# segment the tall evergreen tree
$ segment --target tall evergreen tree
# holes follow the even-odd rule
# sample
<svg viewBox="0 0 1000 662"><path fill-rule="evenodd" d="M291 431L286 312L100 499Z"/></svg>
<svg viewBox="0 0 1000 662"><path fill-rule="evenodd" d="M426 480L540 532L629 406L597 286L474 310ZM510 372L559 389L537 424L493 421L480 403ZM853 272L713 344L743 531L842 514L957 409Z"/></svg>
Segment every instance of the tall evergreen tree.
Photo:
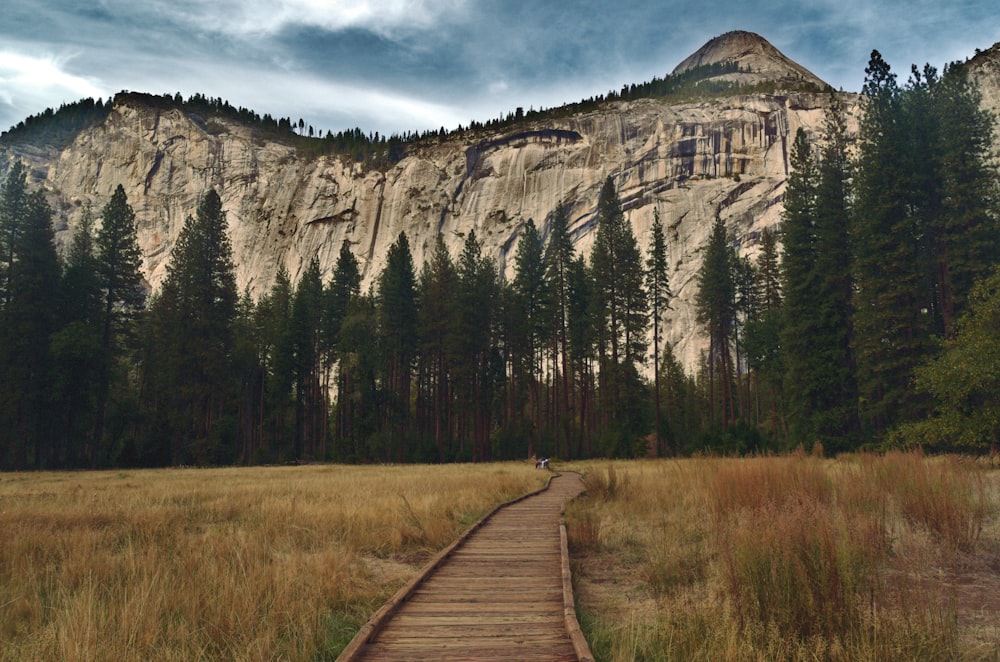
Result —
<svg viewBox="0 0 1000 662"><path fill-rule="evenodd" d="M935 402L934 413L925 420L906 423L891 433L890 440L901 446L920 445L937 451L982 453L996 448L1000 439L1000 365L1000 269L995 269L991 274L976 284L968 296L969 306L958 321L956 337L945 341L942 352L917 368L917 387L931 394Z"/></svg>
<svg viewBox="0 0 1000 662"><path fill-rule="evenodd" d="M578 453L585 458L594 454L592 443L592 431L596 426L594 420L596 409L594 405L594 369L596 342L596 333L594 319L591 313L594 306L593 301L596 297L593 280L583 255L579 255L569 263L568 276L568 291L567 336L577 394L575 413L579 428L580 446Z"/></svg>
<svg viewBox="0 0 1000 662"><path fill-rule="evenodd" d="M803 132L797 136L793 152L796 173L789 178L783 227L785 239L782 264L785 296L785 321L782 342L793 441L810 444L818 440L833 448L846 449L856 429L856 394L850 343L851 315L850 302L852 289L848 235L848 169L845 128L838 108L834 107L827 115L825 146L817 164L814 160Z"/></svg>
<svg viewBox="0 0 1000 662"><path fill-rule="evenodd" d="M2 466L15 469L44 468L52 461L52 400L51 385L53 370L50 342L56 327L60 267L55 248L51 211L41 192L27 193L24 171L13 167L2 189L2 206L6 251L4 269L4 300L0 310L0 408L0 437L5 441L5 457L0 458Z"/></svg>
<svg viewBox="0 0 1000 662"><path fill-rule="evenodd" d="M138 244L135 214L128 202L123 186L119 185L101 212L101 226L96 234L97 265L101 294L102 310L96 414L92 443L88 454L92 466L109 459L105 436L109 403L114 385L124 378L121 372L122 360L135 317L145 304L145 294L141 272L141 251Z"/></svg>
<svg viewBox="0 0 1000 662"><path fill-rule="evenodd" d="M59 330L53 338L52 346L56 367L55 394L60 422L54 455L56 464L62 466L81 466L83 449L80 442L90 438L93 433L97 394L94 385L98 382L101 368L102 300L95 243L93 215L88 205L84 210L80 223L73 236L67 254L60 287L60 311Z"/></svg>
<svg viewBox="0 0 1000 662"><path fill-rule="evenodd" d="M649 254L646 264L646 287L648 295L652 326L655 412L655 437L658 454L664 451L661 436L662 427L660 369L660 345L662 338L662 319L669 306L671 295L669 283L665 236L658 209L654 209L654 219L651 231Z"/></svg>
<svg viewBox="0 0 1000 662"><path fill-rule="evenodd" d="M262 358L265 379L264 410L266 416L262 453L273 460L295 460L294 431L294 416L292 397L295 380L295 341L291 320L294 294L288 270L281 264L268 294L258 305L262 331Z"/></svg>
<svg viewBox="0 0 1000 662"><path fill-rule="evenodd" d="M854 206L851 231L854 260L854 344L857 363L860 412L867 433L879 435L902 418L910 418L913 410L909 377L918 355L917 339L922 336L918 297L914 287L914 270L919 261L914 247L905 193L908 186L903 159L905 134L900 122L901 93L889 66L877 51L873 51L866 73L863 95L864 113L860 129Z"/></svg>
<svg viewBox="0 0 1000 662"><path fill-rule="evenodd" d="M418 303L417 305L416 276L408 241L405 233L400 233L396 241L391 245L387 254L385 267L379 276L377 294L378 325L385 359L384 376L384 387L386 398L385 422L390 432L390 448L386 449L386 461L403 461L405 451L404 444L408 441L410 429L410 400L413 364L416 356Z"/></svg>
<svg viewBox="0 0 1000 662"><path fill-rule="evenodd" d="M379 398L377 379L379 367L379 331L377 321L377 300L372 292L352 298L341 328L339 353L340 357L337 416L338 437L343 449L341 454L355 460L384 460L386 449L372 442L377 442Z"/></svg>
<svg viewBox="0 0 1000 662"><path fill-rule="evenodd" d="M747 323L745 330L746 360L754 385L754 421L759 427L767 418L772 438L777 438L783 427L779 421L780 413L784 408L782 399L783 363L781 339L783 316L781 284L781 271L778 260L777 236L771 229L765 229L760 236L761 251L756 266L760 310L758 316Z"/></svg>
<svg viewBox="0 0 1000 662"><path fill-rule="evenodd" d="M750 371L747 360L747 329L760 316L761 304L761 296L759 292L759 278L755 267L748 256L740 256L734 250L731 254L732 260L731 271L733 279L735 299L734 304L734 345L738 413L737 416L747 422L751 419L751 394Z"/></svg>
<svg viewBox="0 0 1000 662"><path fill-rule="evenodd" d="M325 445L323 436L325 428L326 410L326 399L322 391L321 367L321 329L323 313L323 289L318 260L314 256L300 279L293 296L291 327L294 358L295 422L294 450L295 458L299 460L316 459L320 448Z"/></svg>
<svg viewBox="0 0 1000 662"><path fill-rule="evenodd" d="M27 171L24 163L17 159L12 165L0 189L0 306L6 306L10 299L10 271L14 262L19 236L22 230L29 196L27 189Z"/></svg>
<svg viewBox="0 0 1000 662"><path fill-rule="evenodd" d="M840 106L835 104L826 115L825 140L817 175L814 229L815 235L815 287L813 298L818 326L812 334L813 354L817 360L815 378L818 383L818 400L814 403L813 430L830 450L845 450L852 445L858 429L855 369L851 347L851 299L853 290L849 233L850 216L848 207L850 168L847 153L846 128Z"/></svg>
<svg viewBox="0 0 1000 662"><path fill-rule="evenodd" d="M781 272L779 262L779 250L777 244L777 237L775 231L770 228L765 228L762 232L760 238L760 254L757 265L757 269L760 276L762 306L767 310L780 308L782 302L781 285Z"/></svg>
<svg viewBox="0 0 1000 662"><path fill-rule="evenodd" d="M234 321L233 367L234 377L240 383L237 404L237 437L240 443L238 455L232 459L242 464L260 463L267 459L263 453L263 401L265 382L265 352L261 308L253 300L249 288L245 288L237 303Z"/></svg>
<svg viewBox="0 0 1000 662"><path fill-rule="evenodd" d="M324 291L324 302L322 334L322 341L324 356L324 394L329 393L331 389L330 379L335 365L339 367L342 329L352 303L360 294L361 275L358 262L351 250L349 242L345 239L342 244L334 270L333 276ZM342 393L341 385L342 370L337 369L337 392ZM338 459L344 459L343 448L336 448ZM339 437L339 428L335 436Z"/></svg>
<svg viewBox="0 0 1000 662"><path fill-rule="evenodd" d="M934 180L940 190L941 208L933 230L932 271L935 275L935 300L939 315L938 333L947 339L954 339L956 331L955 319L965 311L967 299L975 283L987 274L1000 253L1000 177L991 155L993 118L982 108L980 89L969 79L966 68L954 63L946 67L940 82L934 90L934 106L939 132L932 146L939 154L939 169Z"/></svg>
<svg viewBox="0 0 1000 662"><path fill-rule="evenodd" d="M482 248L473 230L469 232L457 265L456 326L450 361L455 370L456 385L463 394L463 406L458 418L458 435L460 443L470 438L473 446L468 449L459 448L459 453L477 462L490 459L491 402L495 385L492 368L492 333L498 289L497 270L493 261L482 257Z"/></svg>
<svg viewBox="0 0 1000 662"><path fill-rule="evenodd" d="M544 316L548 325L548 338L551 350L551 360L553 380L552 406L553 422L552 429L556 439L556 453L563 457L573 456L570 407L572 385L568 333L570 297L570 286L569 277L570 265L574 258L574 250L569 231L569 207L562 201L556 208L551 219L544 259L546 292L545 303L546 312Z"/></svg>
<svg viewBox="0 0 1000 662"><path fill-rule="evenodd" d="M697 279L699 289L696 299L697 319L708 331L709 346L706 362L709 396L709 415L712 425L726 427L735 421L735 407L733 387L734 371L732 350L734 337L735 313L735 285L732 272L732 250L729 246L726 228L721 218L717 218L704 252L704 257Z"/></svg>
<svg viewBox="0 0 1000 662"><path fill-rule="evenodd" d="M810 331L816 324L813 294L816 288L816 239L813 225L816 212L817 173L809 142L804 130L800 128L793 143L790 162L792 169L787 179L782 228L782 289L784 296L784 319L781 342L786 374L785 379L789 400L788 405L793 437L802 439L811 435L807 420L817 399L813 374L813 356Z"/></svg>
<svg viewBox="0 0 1000 662"><path fill-rule="evenodd" d="M542 241L533 221L529 219L518 243L515 258L515 276L512 287L508 317L513 367L512 383L519 391L527 387L530 431L528 437L528 455L534 455L538 441L536 436L541 425L539 381L542 373L541 364L545 341L549 334L546 311L547 283ZM520 392L511 397L517 399Z"/></svg>
<svg viewBox="0 0 1000 662"><path fill-rule="evenodd" d="M638 424L633 411L626 412L626 402L630 408L637 402L629 395L635 395L638 376L637 365L645 359L645 333L648 322L641 255L631 226L625 219L613 180L609 177L602 188L598 203L598 226L591 258L592 270L595 285L599 351L602 363L600 367L601 398L605 405L605 429L614 429L616 435L634 433ZM616 441L616 453L631 452Z"/></svg>
<svg viewBox="0 0 1000 662"><path fill-rule="evenodd" d="M169 395L165 398L171 435L171 462L217 463L236 457L234 421L226 420L237 388L232 372L233 325L236 312L237 299L231 247L221 200L215 190L209 190L199 203L196 216L187 218L173 251L167 275L160 294L153 304L153 313L159 324L160 389L167 389Z"/></svg>
<svg viewBox="0 0 1000 662"><path fill-rule="evenodd" d="M420 355L422 363L421 373L426 397L423 420L425 433L433 440L437 461L444 462L453 459L453 440L454 436L452 370L450 361L453 356L451 350L457 328L455 301L458 277L454 263L441 235L435 237L435 245L430 261L425 263L421 273L419 318L420 322Z"/></svg>

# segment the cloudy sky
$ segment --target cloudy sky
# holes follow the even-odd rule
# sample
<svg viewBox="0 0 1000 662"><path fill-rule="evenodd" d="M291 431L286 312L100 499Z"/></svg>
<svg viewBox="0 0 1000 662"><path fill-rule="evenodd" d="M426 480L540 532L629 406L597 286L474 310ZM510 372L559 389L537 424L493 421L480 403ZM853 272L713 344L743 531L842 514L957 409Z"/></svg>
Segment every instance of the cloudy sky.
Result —
<svg viewBox="0 0 1000 662"><path fill-rule="evenodd" d="M704 2L691 0L251 0L0 0L0 131L29 115L84 97L106 98L121 90L190 95L198 92L277 117L301 118L321 131L356 127L385 134L460 125L501 116L517 107L553 107L663 75L711 38L734 29L754 31L836 88L859 91L871 49L878 49L904 82L912 63L937 65L965 58L1000 41L1000 4L995 0L753 0Z"/></svg>

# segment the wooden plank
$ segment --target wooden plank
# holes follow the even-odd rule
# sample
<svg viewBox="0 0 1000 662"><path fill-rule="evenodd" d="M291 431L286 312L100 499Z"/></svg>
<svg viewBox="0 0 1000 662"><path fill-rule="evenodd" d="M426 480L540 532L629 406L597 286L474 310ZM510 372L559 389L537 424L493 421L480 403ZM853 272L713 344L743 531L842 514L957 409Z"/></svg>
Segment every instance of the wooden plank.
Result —
<svg viewBox="0 0 1000 662"><path fill-rule="evenodd" d="M374 639L374 643L381 641L398 641L408 639L420 640L481 639L507 638L522 639L531 638L542 639L551 638L556 641L565 641L570 643L558 619L555 624L546 622L534 623L518 623L484 624L418 626L398 623L394 620L390 629L385 629Z"/></svg>
<svg viewBox="0 0 1000 662"><path fill-rule="evenodd" d="M472 625L497 625L502 624L537 623L541 622L558 624L562 622L562 614L554 614L549 611L541 613L527 613L519 612L514 614L508 613L479 614L471 615L445 613L412 615L401 612L393 617L394 624L402 626L419 625L435 626L445 623L457 626Z"/></svg>
<svg viewBox="0 0 1000 662"><path fill-rule="evenodd" d="M495 576L490 577L474 576L436 576L432 586L424 586L417 591L438 590L449 591L455 588L465 589L483 592L503 592L515 594L547 589L562 590L561 584L556 577L547 582L537 577Z"/></svg>
<svg viewBox="0 0 1000 662"><path fill-rule="evenodd" d="M527 637L511 640L507 638L477 639L440 639L430 644L422 638L413 638L405 637L397 638L390 642L384 641L374 642L371 646L377 646L385 650L416 650L425 649L443 651L451 651L463 649L494 649L504 646L514 651L531 650L541 650L566 651L573 652L572 646L564 636L553 636L546 638L535 638Z"/></svg>
<svg viewBox="0 0 1000 662"><path fill-rule="evenodd" d="M508 646L475 646L429 649L422 647L408 647L371 645L367 659L373 660L421 662L425 660L439 662L444 659L461 660L475 660L479 662L501 661L508 662L515 660L522 662L565 662L577 660L572 647L539 647L525 646L513 649Z"/></svg>

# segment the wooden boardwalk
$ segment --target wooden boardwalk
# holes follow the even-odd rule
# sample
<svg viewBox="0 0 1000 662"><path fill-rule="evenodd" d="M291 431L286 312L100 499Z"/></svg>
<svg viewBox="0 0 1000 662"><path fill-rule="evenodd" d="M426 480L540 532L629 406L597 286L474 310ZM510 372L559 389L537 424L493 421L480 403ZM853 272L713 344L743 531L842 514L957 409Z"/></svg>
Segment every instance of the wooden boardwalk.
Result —
<svg viewBox="0 0 1000 662"><path fill-rule="evenodd" d="M437 557L366 624L337 660L517 660L522 661L593 660L575 617L566 546L565 528L560 521L565 502L583 491L581 476L571 473L553 477L547 489L497 509Z"/></svg>

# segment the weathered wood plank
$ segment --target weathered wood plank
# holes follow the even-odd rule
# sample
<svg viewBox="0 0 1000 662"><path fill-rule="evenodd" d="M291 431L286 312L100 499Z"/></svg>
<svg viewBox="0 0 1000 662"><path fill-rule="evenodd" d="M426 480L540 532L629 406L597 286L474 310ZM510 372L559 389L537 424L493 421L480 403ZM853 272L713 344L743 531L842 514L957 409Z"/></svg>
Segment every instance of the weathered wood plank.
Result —
<svg viewBox="0 0 1000 662"><path fill-rule="evenodd" d="M436 626L445 623L457 626L468 625L486 625L532 623L561 623L562 615L546 611L541 613L528 613L520 612L513 614L508 612L488 614L477 614L473 616L462 614L454 614L443 612L432 614L398 614L393 619L396 624L401 626L420 625Z"/></svg>

